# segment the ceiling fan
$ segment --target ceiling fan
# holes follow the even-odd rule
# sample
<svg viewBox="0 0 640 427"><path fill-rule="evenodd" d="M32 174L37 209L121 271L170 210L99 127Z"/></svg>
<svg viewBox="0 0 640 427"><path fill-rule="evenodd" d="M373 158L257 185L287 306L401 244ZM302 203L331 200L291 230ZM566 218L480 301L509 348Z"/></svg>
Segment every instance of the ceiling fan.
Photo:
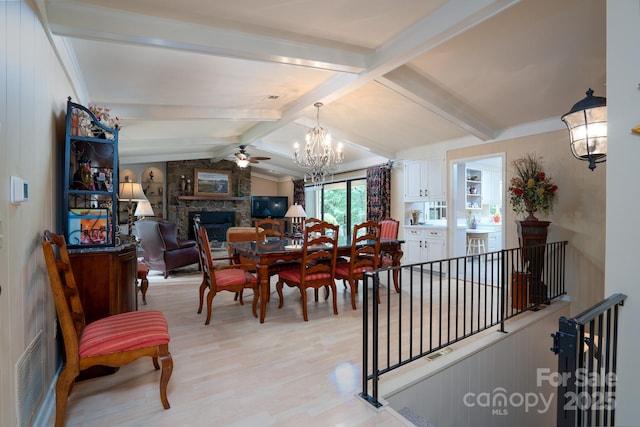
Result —
<svg viewBox="0 0 640 427"><path fill-rule="evenodd" d="M259 163L259 161L270 160L270 157L252 157L246 150L246 145L239 145L239 152L235 152L235 160L237 165L241 168L245 168L251 163Z"/></svg>

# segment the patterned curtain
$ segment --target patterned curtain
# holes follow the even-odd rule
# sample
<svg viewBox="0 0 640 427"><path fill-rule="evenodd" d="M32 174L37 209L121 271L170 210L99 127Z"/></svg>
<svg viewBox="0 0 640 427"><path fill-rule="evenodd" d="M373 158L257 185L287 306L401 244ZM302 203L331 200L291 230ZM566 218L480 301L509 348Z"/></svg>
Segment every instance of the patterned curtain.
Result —
<svg viewBox="0 0 640 427"><path fill-rule="evenodd" d="M305 192L304 179L298 180L293 180L293 203L298 204L305 208Z"/></svg>
<svg viewBox="0 0 640 427"><path fill-rule="evenodd" d="M379 222L386 217L390 217L391 195L391 171L388 164L368 168L366 176L367 182L367 220L372 221Z"/></svg>

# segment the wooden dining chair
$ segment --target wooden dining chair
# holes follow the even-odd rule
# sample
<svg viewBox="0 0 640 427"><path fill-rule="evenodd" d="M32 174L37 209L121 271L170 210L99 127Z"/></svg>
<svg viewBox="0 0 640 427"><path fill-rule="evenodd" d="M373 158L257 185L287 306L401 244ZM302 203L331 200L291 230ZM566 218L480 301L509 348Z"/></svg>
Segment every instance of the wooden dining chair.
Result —
<svg viewBox="0 0 640 427"><path fill-rule="evenodd" d="M315 290L321 288L330 289L333 297L333 314L338 315L335 276L338 236L339 226L320 221L317 224L305 226L301 261L299 267L286 270L279 273L276 287L279 297L279 308L283 308L283 285L285 284L291 287L297 287L300 291L302 298L303 319L308 322L307 305L307 289L311 288ZM329 291L324 298L328 299Z"/></svg>
<svg viewBox="0 0 640 427"><path fill-rule="evenodd" d="M200 287L200 302L198 314L202 312L202 304L205 288L209 289L207 296L207 316L205 321L205 325L209 324L211 319L213 299L219 291L227 291L236 293L240 293L246 288L253 289L254 296L253 300L252 309L254 317L257 317L257 305L259 293L258 282L256 276L251 273L251 269L255 269L255 265L247 264L214 265L214 260L220 260L224 258L213 258L211 252L208 235L206 229L200 226L197 229L196 239L200 254L201 264L203 272L203 281Z"/></svg>
<svg viewBox="0 0 640 427"><path fill-rule="evenodd" d="M381 228L381 239L390 239L397 240L399 228L399 221L392 218L385 218L380 222ZM393 266L393 255L387 252L382 251L380 255L379 267L382 268ZM392 273L394 286L397 293L400 292L398 280L399 280L399 269L394 269ZM400 250L397 256L402 257L403 254Z"/></svg>
<svg viewBox="0 0 640 427"><path fill-rule="evenodd" d="M380 253L380 236L381 225L373 221L368 221L354 226L350 254L348 262L338 263L336 267L336 279L342 279L346 288L348 283L350 287L352 308L356 310L356 296L359 281L364 279L364 272L378 269Z"/></svg>
<svg viewBox="0 0 640 427"><path fill-rule="evenodd" d="M58 235L47 230L44 233L42 245L49 278L64 343L65 362L56 383L56 408L55 427L62 427L65 421L67 400L72 390L74 382L82 370L98 365L113 367L120 367L146 356L151 357L156 370L160 369L158 358L163 365L160 380L160 396L163 407L168 410L170 406L167 397L167 386L173 370L173 362L168 345L170 338L166 318L160 311L152 310L127 312L102 318L86 325L83 308L70 261L64 236Z"/></svg>
<svg viewBox="0 0 640 427"><path fill-rule="evenodd" d="M241 226L227 228L226 237L227 248L230 259L230 263L251 264L255 267L249 271L254 272L256 271L255 262L243 256L237 257L234 256L234 252L232 246L228 243L239 242L252 242L258 240L257 232L262 230L260 228L256 229L255 227ZM243 304L243 293L241 291L235 295L234 300L240 300L240 303Z"/></svg>
<svg viewBox="0 0 640 427"><path fill-rule="evenodd" d="M271 237L282 239L284 236L283 223L278 220L270 218L260 219L255 221L256 232L259 240L267 240Z"/></svg>

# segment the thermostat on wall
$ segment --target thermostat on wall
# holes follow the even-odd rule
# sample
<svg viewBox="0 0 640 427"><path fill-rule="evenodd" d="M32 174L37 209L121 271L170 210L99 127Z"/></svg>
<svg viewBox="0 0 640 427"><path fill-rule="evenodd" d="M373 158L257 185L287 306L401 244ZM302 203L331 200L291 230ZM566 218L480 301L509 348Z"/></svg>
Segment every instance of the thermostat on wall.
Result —
<svg viewBox="0 0 640 427"><path fill-rule="evenodd" d="M11 203L17 204L29 200L29 187L27 181L17 177L11 175Z"/></svg>

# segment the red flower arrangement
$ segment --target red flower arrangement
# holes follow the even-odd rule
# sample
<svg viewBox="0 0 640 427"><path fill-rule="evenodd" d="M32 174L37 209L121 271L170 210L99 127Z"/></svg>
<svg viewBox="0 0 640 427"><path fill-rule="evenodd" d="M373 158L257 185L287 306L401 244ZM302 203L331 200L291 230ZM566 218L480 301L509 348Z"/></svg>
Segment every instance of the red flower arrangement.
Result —
<svg viewBox="0 0 640 427"><path fill-rule="evenodd" d="M515 175L511 180L509 189L508 190L510 202L516 215L526 212L530 215L524 220L538 220L533 214L539 212L546 216L552 211L554 202L557 198L557 192L558 188L544 172L542 166L542 157L531 154L527 154L526 156L515 160L512 163Z"/></svg>

